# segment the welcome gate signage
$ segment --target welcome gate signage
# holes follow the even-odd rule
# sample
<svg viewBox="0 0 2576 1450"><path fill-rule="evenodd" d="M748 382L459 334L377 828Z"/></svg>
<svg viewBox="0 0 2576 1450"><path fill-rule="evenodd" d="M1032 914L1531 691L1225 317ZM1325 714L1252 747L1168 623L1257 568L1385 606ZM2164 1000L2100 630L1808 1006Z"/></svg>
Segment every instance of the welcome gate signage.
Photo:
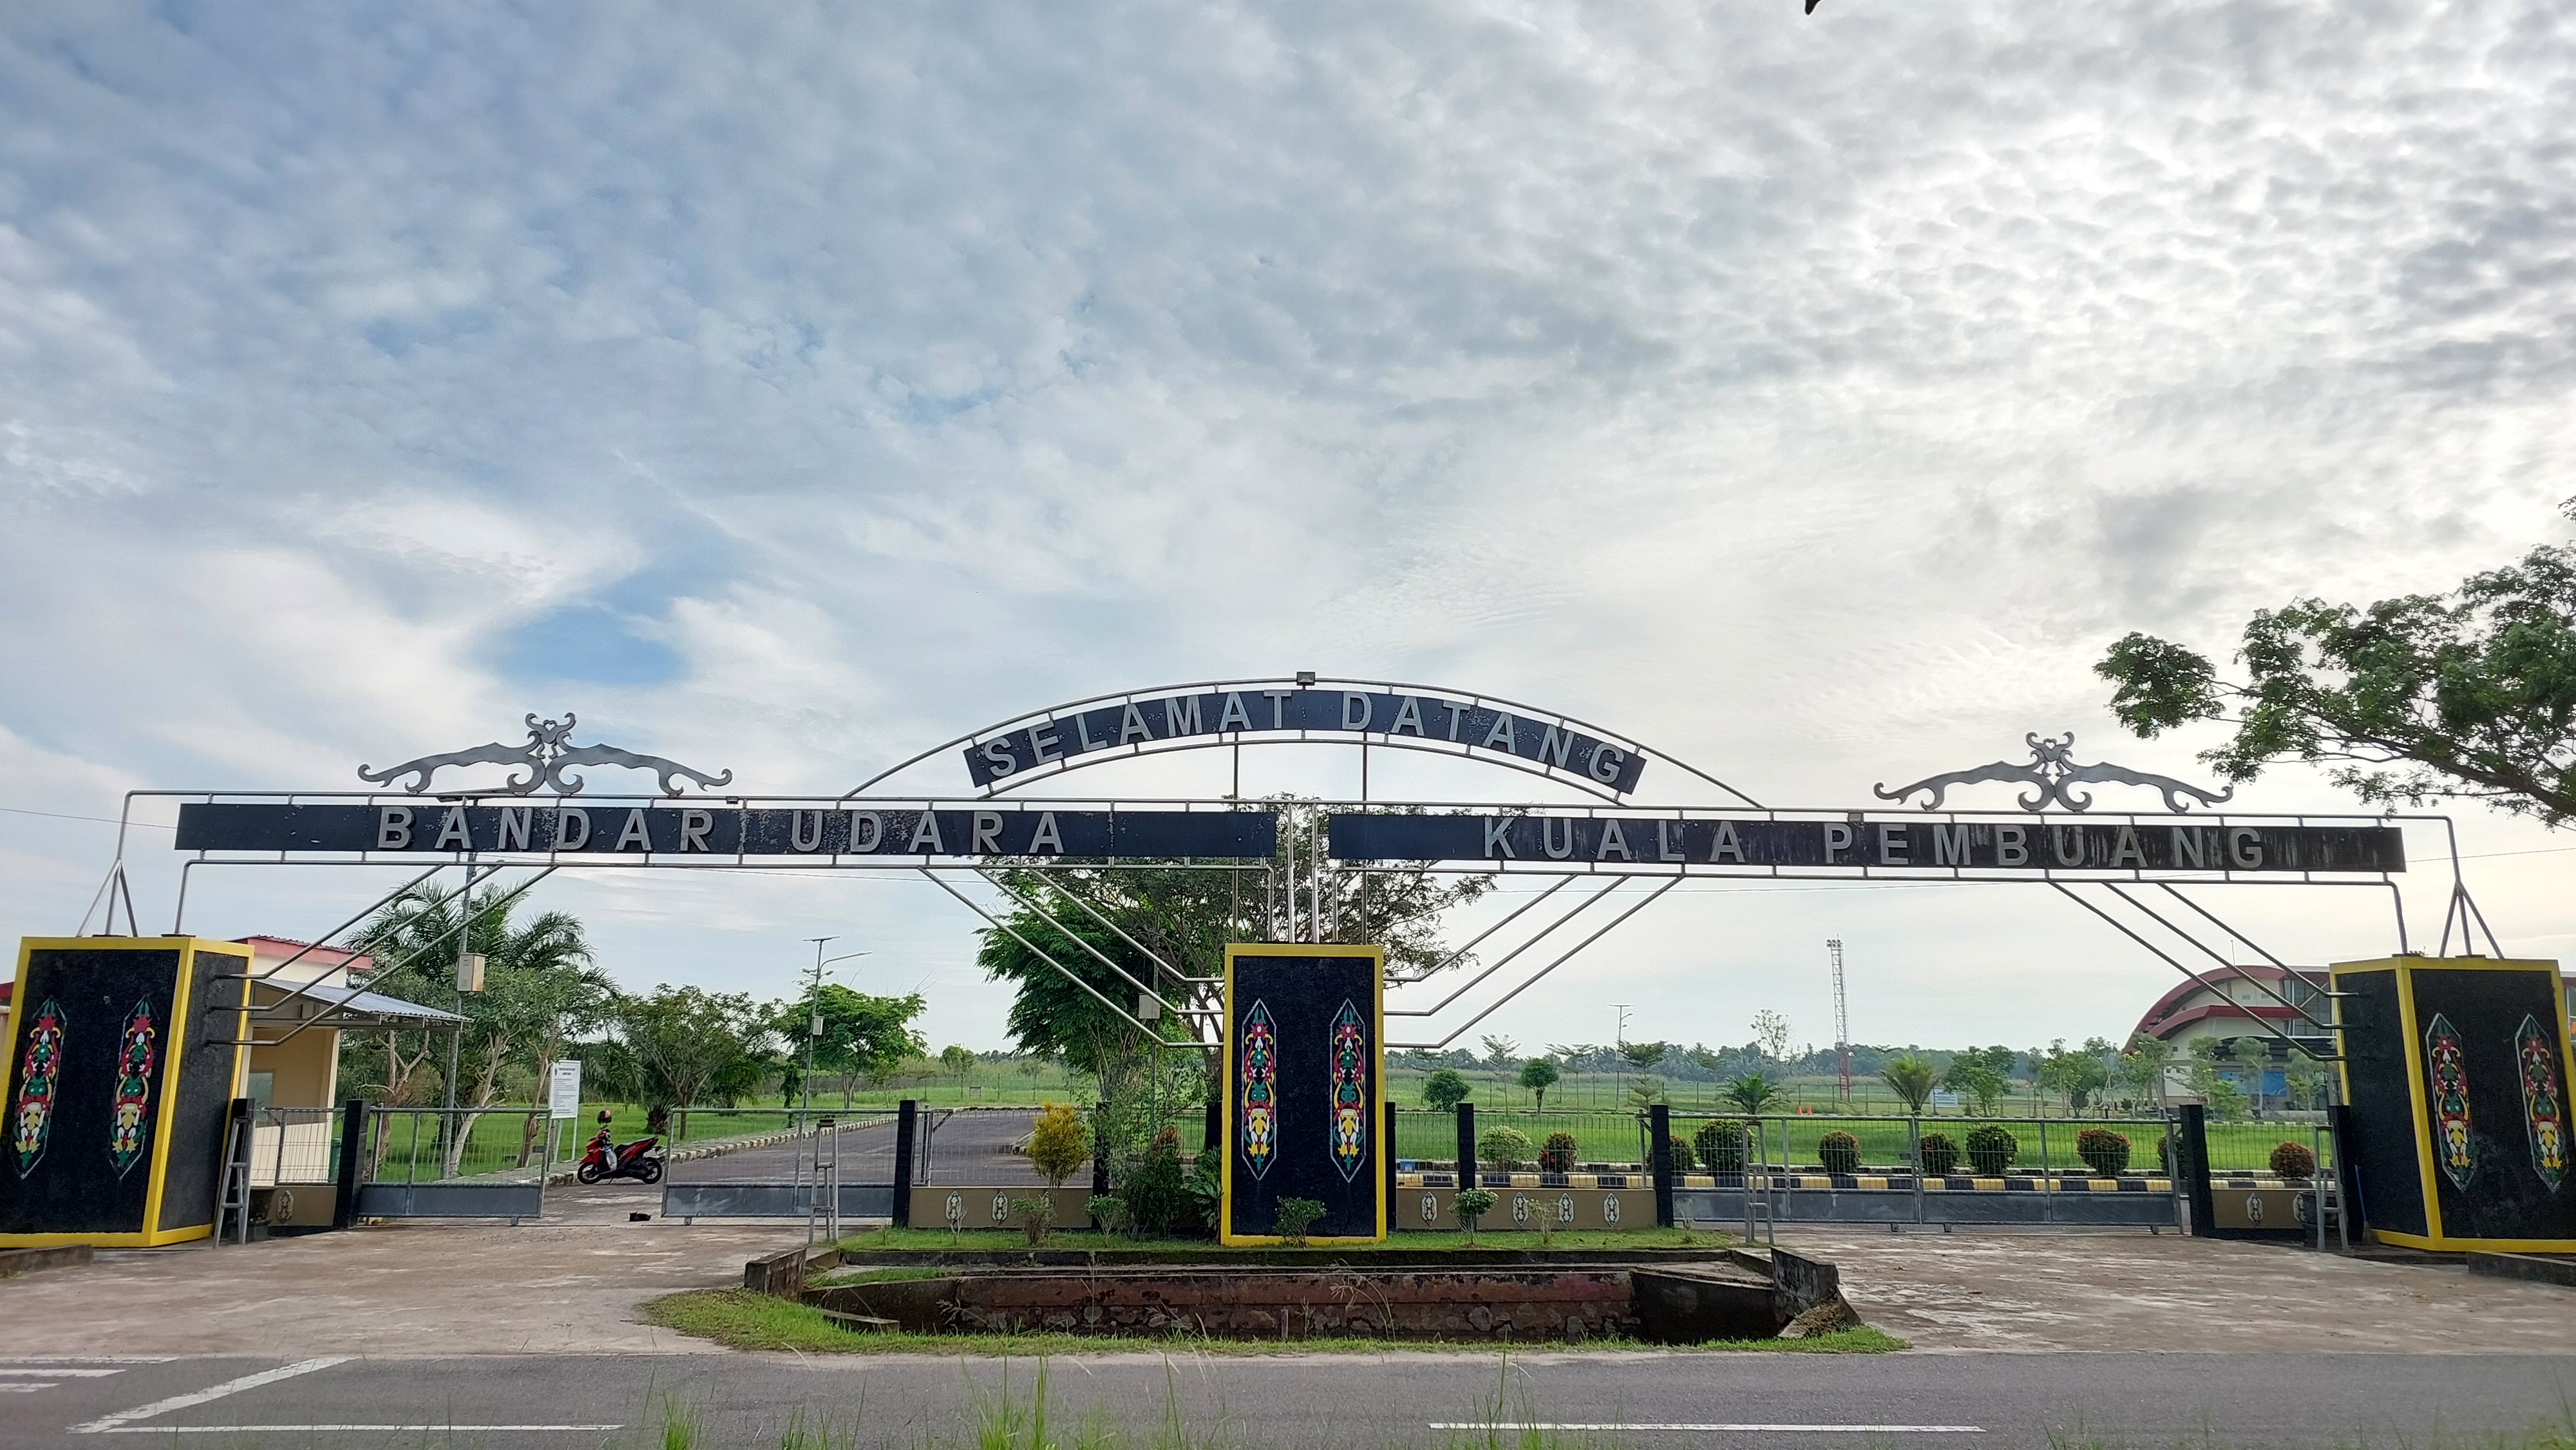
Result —
<svg viewBox="0 0 2576 1450"><path fill-rule="evenodd" d="M1645 763L1640 752L1549 719L1431 694L1295 688L1220 691L1131 700L1037 722L971 745L963 753L969 776L977 787L1084 755L1184 738L1284 732L1442 742L1565 771L1624 795L1634 791Z"/></svg>

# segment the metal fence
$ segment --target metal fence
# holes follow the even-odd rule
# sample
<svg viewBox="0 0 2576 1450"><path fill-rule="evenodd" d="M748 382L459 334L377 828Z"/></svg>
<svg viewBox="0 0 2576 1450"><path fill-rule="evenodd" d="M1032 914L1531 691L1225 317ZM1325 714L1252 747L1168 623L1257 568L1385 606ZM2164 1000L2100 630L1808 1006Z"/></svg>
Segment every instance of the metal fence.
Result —
<svg viewBox="0 0 2576 1450"><path fill-rule="evenodd" d="M324 1185L337 1183L339 1167L339 1110L314 1107L267 1107L254 1112L249 1151L249 1187L271 1188L283 1185Z"/></svg>
<svg viewBox="0 0 2576 1450"><path fill-rule="evenodd" d="M560 1129L541 1108L440 1109L379 1107L369 1114L357 1211L361 1217L504 1217L515 1223L541 1215L546 1177L555 1160Z"/></svg>

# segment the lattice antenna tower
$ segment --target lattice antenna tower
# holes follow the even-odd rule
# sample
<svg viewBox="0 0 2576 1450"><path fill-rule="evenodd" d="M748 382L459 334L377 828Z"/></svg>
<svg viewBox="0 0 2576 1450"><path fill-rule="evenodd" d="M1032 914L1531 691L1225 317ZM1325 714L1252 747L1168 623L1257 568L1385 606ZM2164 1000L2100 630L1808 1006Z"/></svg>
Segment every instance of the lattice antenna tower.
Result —
<svg viewBox="0 0 2576 1450"><path fill-rule="evenodd" d="M1843 944L1840 939L1828 939L1826 943L1829 950L1831 965L1835 1034L1840 1098L1849 1103L1853 1092L1848 1025L1848 1010L1845 978Z"/></svg>

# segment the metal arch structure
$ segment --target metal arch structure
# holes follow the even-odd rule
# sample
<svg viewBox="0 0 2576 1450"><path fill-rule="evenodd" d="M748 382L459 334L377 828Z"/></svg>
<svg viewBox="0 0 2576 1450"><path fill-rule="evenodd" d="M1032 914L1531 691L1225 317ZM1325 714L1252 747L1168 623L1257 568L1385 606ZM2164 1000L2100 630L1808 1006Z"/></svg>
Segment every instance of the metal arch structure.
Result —
<svg viewBox="0 0 2576 1450"><path fill-rule="evenodd" d="M2196 831L2255 831L2286 823L2287 829L2385 829L2404 823L2440 826L2451 870L2450 898L2444 921L2443 948L2448 949L2452 930L2484 932L2490 947L2502 951L2466 889L2450 818L2438 815L2380 816L2191 812L2180 804L2184 794L2215 807L2225 799L2179 782L2114 766L2076 766L2066 754L2071 740L2031 738L2035 759L2030 767L1999 764L1933 777L1896 790L1875 789L1883 804L1861 810L1763 807L1727 782L1634 740L1579 719L1489 695L1380 681L1301 676L1257 680L1199 682L1090 698L1015 717L917 754L840 796L685 796L676 781L729 784L732 771L710 776L656 756L642 756L607 746L565 747L571 717L560 728L531 726L531 746L490 746L423 758L381 771L362 770L362 779L391 789L309 792L140 791L128 793L114 861L91 912L106 902L112 934L115 904L124 902L129 929L139 932L125 878L124 849L138 800L157 797L181 800L183 824L191 809L234 808L288 812L345 809L392 811L426 822L434 815L456 823L458 849L447 851L448 830L440 828L437 849L427 852L407 836L405 849L327 849L310 846L254 850L199 846L181 869L173 932L183 928L190 874L197 866L327 864L432 867L378 900L379 905L450 864L464 867L469 878L515 866L536 872L518 890L555 870L659 869L741 871L896 870L923 875L951 894L995 929L1017 938L1056 970L1146 1035L1169 1040L1138 1017L1169 1014L1189 1026L1192 1040L1172 1045L1212 1048L1215 1012L1197 999L1209 979L1144 948L1078 892L1063 891L1066 901L1119 935L1153 964L1149 980L1140 979L1097 950L1043 907L996 876L997 865L1044 873L1070 885L1064 871L1135 868L1262 872L1269 893L1266 919L1276 924L1284 899L1289 940L1326 939L1331 928L1324 884L1347 875L1396 870L1551 877L1547 889L1487 928L1424 973L1389 980L1398 989L1430 979L1493 939L1500 954L1431 1007L1390 1007L1389 1017L1437 1019L1526 955L1543 962L1495 985L1499 994L1437 1040L1388 1046L1443 1048L1663 896L1690 880L1741 879L1841 882L2048 883L2149 953L2195 977L2176 950L2207 957L2251 982L2228 948L2237 942L2276 966L2282 961L2183 893L2188 887L2224 884L2307 884L2382 887L2389 892L2400 952L2410 947L2402 895L2390 871L2340 867L2343 877L2319 879L2315 872L2252 874L2237 871L2223 856L2185 870L2178 854L2171 865L2100 863L2006 871L1917 859L1891 866L1837 861L1829 848L1823 864L1683 859L1675 855L1607 857L1606 840L1624 822L1641 841L1664 834L1666 822L1685 833L1720 822L1839 835L1848 843L1862 833L1921 829L1967 831L2015 822L2038 831L2098 829ZM1054 859L989 854L980 828L984 818L1026 820L1085 807L1200 817L1259 811L1238 790L1223 797L1059 797L1020 793L1022 788L1095 763L1248 743L1323 743L1356 746L1362 755L1363 789L1359 800L1296 802L1270 818L1287 828L1266 851L1285 845L1284 856L1234 853L1231 859L1175 859L1170 855L1066 858L1060 843ZM1513 744L1501 751L1458 744L1455 714L1446 741L1352 728L1223 732L1167 728L1158 736L1140 706L1161 700L1165 726L1176 726L1174 697L1230 687L1270 699L1314 691L1316 701L1340 693L1345 706L1362 691L1407 692L1463 710L1483 710L1549 727L1550 735L1589 737L1597 766L1603 751L1631 753L1638 762L1663 764L1726 793L1736 805L1653 806L1634 800L1634 776L1625 790L1564 766L1564 758L1533 761ZM1569 846L1584 829L1605 840L1605 848L1586 859L1554 851L1479 861L1454 853L1392 864L1339 846L1343 823L1465 815L1496 812L1532 826L1552 844L1560 828ZM1546 778L1589 795L1588 804L1504 804L1487 801L1371 800L1365 787L1366 753L1372 746L1424 750ZM1086 710L1134 715L1143 738L1107 742L988 781L972 796L868 794L871 789L945 751L977 752L1014 734L1025 734L1034 755L1047 726L1065 722L1086 742L1091 735L1080 723ZM735 816L733 849L661 849L648 831L634 854L563 843L562 815L622 809L682 817ZM2160 791L2171 810L2161 813L2086 812L2092 799L2062 801L2066 814L2041 814L2049 801L2024 799L2021 810L1936 810L1945 787L1978 783L2038 785L2053 795L2067 781L2137 786ZM968 879L980 880L1105 963L1137 993L1134 1012L1017 932L1007 921L958 887ZM440 769L477 764L535 768L555 792L550 808L558 819L548 845L535 850L526 823L539 780L517 776L491 788L430 793L430 776ZM946 847L915 853L878 849L892 819L945 814L971 816L977 826L965 852ZM652 794L582 794L579 782L554 779L545 768L577 751L583 763L622 766L655 772L661 790ZM1539 916L1517 937L1508 930L1557 896L1579 876L1604 877L1601 890L1574 893L1562 909ZM490 818L513 812L522 822L515 842L504 828L482 839L463 826L469 813ZM750 817L762 814L792 817L792 830L771 830L756 847ZM1600 905L1618 907L1607 920L1577 940L1568 928ZM2255 986L2315 1029L2331 1026L2257 981ZM2191 916L2162 909L2145 895L2152 888L2189 910ZM2257 1018L2257 1025L2311 1053L2315 1048ZM1931 796L1919 809L1907 808L1905 799L1919 790ZM862 848L861 820L873 819L874 831ZM406 772L414 777L404 790L393 779ZM1613 904L1607 898L1625 891L1627 900ZM848 824L826 829L826 818Z"/></svg>
<svg viewBox="0 0 2576 1450"><path fill-rule="evenodd" d="M1661 763L1714 787L1750 808L1760 804L1736 787L1683 760L1594 722L1496 695L1411 682L1320 675L1312 671L1286 676L1191 681L1086 697L1015 715L918 753L864 780L839 799L856 799L915 766L952 751L972 754L985 746L1109 707L1141 706L1188 696L1236 694L1261 697L1307 692L1393 692L1459 702L1469 707L1505 711L1520 720L1586 733L1617 744L1645 761ZM1599 780L1538 758L1481 751L1469 743L1367 729L1287 728L1173 732L1161 736L1092 745L1006 774L1007 784L987 784L982 793L988 798L1095 765L1155 755L1251 745L1336 744L1362 751L1362 801L1367 801L1365 753L1372 748L1412 751L1516 769L1612 802L1624 801L1631 793L1605 788Z"/></svg>

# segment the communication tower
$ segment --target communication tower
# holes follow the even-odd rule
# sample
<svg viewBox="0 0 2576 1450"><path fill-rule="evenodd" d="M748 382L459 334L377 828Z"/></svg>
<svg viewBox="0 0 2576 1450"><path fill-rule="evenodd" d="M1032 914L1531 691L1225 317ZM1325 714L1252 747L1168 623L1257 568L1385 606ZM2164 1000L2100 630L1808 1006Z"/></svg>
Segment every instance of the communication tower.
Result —
<svg viewBox="0 0 2576 1450"><path fill-rule="evenodd" d="M1845 1103L1851 1099L1853 1086L1851 1068L1843 947L1841 939L1828 939L1826 943L1831 959L1834 1018L1840 1096Z"/></svg>

